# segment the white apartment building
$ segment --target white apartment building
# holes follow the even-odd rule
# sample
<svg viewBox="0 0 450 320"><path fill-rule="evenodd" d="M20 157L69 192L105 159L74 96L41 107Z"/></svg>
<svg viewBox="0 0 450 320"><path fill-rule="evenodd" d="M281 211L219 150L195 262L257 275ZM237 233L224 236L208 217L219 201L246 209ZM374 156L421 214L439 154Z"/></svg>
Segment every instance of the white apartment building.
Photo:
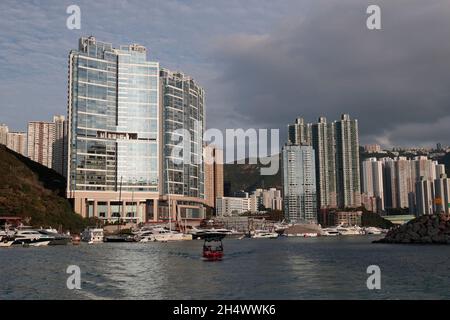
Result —
<svg viewBox="0 0 450 320"><path fill-rule="evenodd" d="M254 198L229 197L218 197L216 200L216 216L235 216L245 212L251 212L255 207L255 202Z"/></svg>

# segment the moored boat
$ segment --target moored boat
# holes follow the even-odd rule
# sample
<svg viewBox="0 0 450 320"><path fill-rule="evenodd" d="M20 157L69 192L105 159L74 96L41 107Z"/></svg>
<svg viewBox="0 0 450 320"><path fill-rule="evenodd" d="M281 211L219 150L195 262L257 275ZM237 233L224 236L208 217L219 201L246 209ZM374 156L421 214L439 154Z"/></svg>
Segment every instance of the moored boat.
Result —
<svg viewBox="0 0 450 320"><path fill-rule="evenodd" d="M103 242L104 238L104 233L102 228L92 228L88 227L82 232L81 239L82 241L90 243L99 243Z"/></svg>
<svg viewBox="0 0 450 320"><path fill-rule="evenodd" d="M17 230L15 234L14 235L14 240L13 244L17 244L35 246L44 246L48 245L51 241L55 239L54 237L42 234L39 231L31 229L25 229L21 230Z"/></svg>
<svg viewBox="0 0 450 320"><path fill-rule="evenodd" d="M0 236L0 247L9 247L14 243L14 239L12 238L10 238L6 236Z"/></svg>
<svg viewBox="0 0 450 320"><path fill-rule="evenodd" d="M363 233L360 227L345 227L341 225L336 228L339 233L339 235L359 235L363 234Z"/></svg>
<svg viewBox="0 0 450 320"><path fill-rule="evenodd" d="M104 242L135 242L136 240L134 236L126 234L119 234L117 235L113 235L105 236L104 238Z"/></svg>
<svg viewBox="0 0 450 320"><path fill-rule="evenodd" d="M368 227L364 229L365 234L370 235L379 235L383 233L383 230L379 228L373 227Z"/></svg>
<svg viewBox="0 0 450 320"><path fill-rule="evenodd" d="M221 228L217 228L198 229L194 227L193 228L189 230L189 234L192 234L193 239L203 239L209 235L214 234L220 234L228 238L239 238L243 236L244 234L243 232L239 232L235 230L231 229Z"/></svg>
<svg viewBox="0 0 450 320"><path fill-rule="evenodd" d="M54 239L49 242L49 245L66 245L71 241L71 237L68 235L62 233L58 233L58 231L54 229L39 229L38 232L44 235L50 236L54 238Z"/></svg>
<svg viewBox="0 0 450 320"><path fill-rule="evenodd" d="M276 232L272 232L268 230L255 230L251 237L257 239L262 238L266 238L273 239L278 238L279 234Z"/></svg>
<svg viewBox="0 0 450 320"><path fill-rule="evenodd" d="M81 237L79 235L76 235L72 236L71 240L73 245L79 245L81 241Z"/></svg>
<svg viewBox="0 0 450 320"><path fill-rule="evenodd" d="M150 228L144 231L137 233L136 237L137 241L142 242L151 242L156 241L161 242L178 241L193 240L193 234L186 234L172 230L169 230L163 227L153 227L155 228Z"/></svg>

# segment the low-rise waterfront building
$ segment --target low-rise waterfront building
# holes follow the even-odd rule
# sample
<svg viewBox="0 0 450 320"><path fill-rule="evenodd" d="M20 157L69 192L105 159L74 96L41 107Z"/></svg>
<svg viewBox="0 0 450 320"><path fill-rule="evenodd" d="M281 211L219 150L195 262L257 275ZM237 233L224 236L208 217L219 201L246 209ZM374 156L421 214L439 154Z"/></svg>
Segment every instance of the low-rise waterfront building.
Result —
<svg viewBox="0 0 450 320"><path fill-rule="evenodd" d="M223 216L235 216L247 212L252 212L252 208L255 209L255 204L254 199L247 197L217 197L216 200L216 215L220 217Z"/></svg>

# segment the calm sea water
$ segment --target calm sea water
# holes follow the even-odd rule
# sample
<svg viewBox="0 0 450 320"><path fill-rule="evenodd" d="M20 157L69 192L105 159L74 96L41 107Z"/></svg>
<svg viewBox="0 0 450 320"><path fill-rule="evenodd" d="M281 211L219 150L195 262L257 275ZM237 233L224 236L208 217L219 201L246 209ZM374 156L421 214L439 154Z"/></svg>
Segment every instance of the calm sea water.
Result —
<svg viewBox="0 0 450 320"><path fill-rule="evenodd" d="M372 244L373 237L356 236L333 238L297 238L224 240L225 260L218 262L206 262L201 259L202 241L190 241L179 243L124 243L34 248L0 248L0 299L450 299L450 246L402 245ZM69 290L66 286L68 265L77 265L81 268L82 290ZM381 268L381 290L368 290L366 286L367 277L366 268L375 264Z"/></svg>

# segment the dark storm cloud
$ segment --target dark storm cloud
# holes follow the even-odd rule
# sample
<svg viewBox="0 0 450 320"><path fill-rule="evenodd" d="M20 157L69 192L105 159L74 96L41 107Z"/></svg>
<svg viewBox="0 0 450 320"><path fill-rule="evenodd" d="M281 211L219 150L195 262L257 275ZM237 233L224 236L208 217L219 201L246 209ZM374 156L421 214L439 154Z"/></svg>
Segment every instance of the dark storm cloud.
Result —
<svg viewBox="0 0 450 320"><path fill-rule="evenodd" d="M337 119L341 113L348 113L359 121L362 142L377 142L387 145L418 145L438 142L449 143L450 93L450 3L446 1L413 1L409 0L383 1L320 1L314 0L307 12L299 12L283 20L273 32L258 34L238 34L218 40L215 53L224 71L223 75L216 80L226 92L230 120L233 124L248 127L278 127L284 131L286 124L291 122L298 116L303 116L309 121L314 121L322 114L330 120ZM366 28L366 9L369 4L378 4L381 8L382 31L371 31Z"/></svg>

